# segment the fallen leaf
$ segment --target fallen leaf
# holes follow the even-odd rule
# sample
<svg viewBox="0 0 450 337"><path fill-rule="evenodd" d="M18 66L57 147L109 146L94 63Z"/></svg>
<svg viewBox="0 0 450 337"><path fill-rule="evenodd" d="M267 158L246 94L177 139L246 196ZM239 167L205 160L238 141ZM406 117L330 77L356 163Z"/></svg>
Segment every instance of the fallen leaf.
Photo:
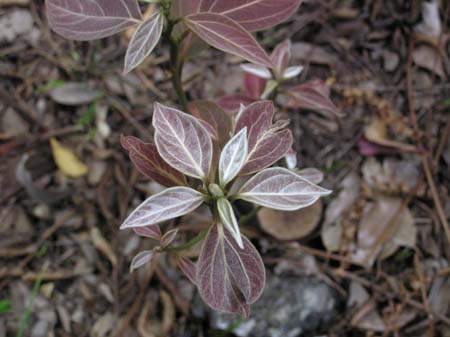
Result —
<svg viewBox="0 0 450 337"><path fill-rule="evenodd" d="M28 132L29 126L23 119L15 110L11 108L7 108L3 114L0 120L0 130L5 133L6 137L10 137L22 135Z"/></svg>
<svg viewBox="0 0 450 337"><path fill-rule="evenodd" d="M66 176L74 178L82 177L88 173L88 167L78 159L74 153L69 149L60 144L55 138L51 138L50 141L53 157L57 166Z"/></svg>
<svg viewBox="0 0 450 337"><path fill-rule="evenodd" d="M435 42L437 42L441 35L442 29L442 24L439 12L439 1L435 0L429 2L422 2L422 14L423 20L419 24L414 27L416 32L430 39Z"/></svg>
<svg viewBox="0 0 450 337"><path fill-rule="evenodd" d="M416 47L413 53L413 59L415 64L432 72L442 78L446 77L445 73L442 58L437 49L431 46L427 45L421 45Z"/></svg>
<svg viewBox="0 0 450 337"><path fill-rule="evenodd" d="M340 190L338 196L331 201L327 208L325 215L325 220L322 228L321 235L322 241L328 251L338 251L340 250L343 231L342 226L342 218L350 212L360 195L360 187L361 185L359 176L355 173L351 173L340 183L338 190Z"/></svg>
<svg viewBox="0 0 450 337"><path fill-rule="evenodd" d="M376 305L373 299L371 299L367 290L358 283L353 280L350 285L349 296L347 303L347 309L354 313L351 320L351 325L361 329L382 332L386 330L386 326L380 315L376 310Z"/></svg>
<svg viewBox="0 0 450 337"><path fill-rule="evenodd" d="M97 249L105 256L106 256L114 267L117 263L117 258L114 252L114 251L108 241L108 240L105 239L103 235L98 228L95 227L90 230L90 235L92 242Z"/></svg>
<svg viewBox="0 0 450 337"><path fill-rule="evenodd" d="M22 157L16 168L16 178L19 183L25 188L30 197L36 201L46 204L51 204L56 202L68 195L68 191L63 189L44 189L35 185L31 173L27 170L26 165L29 156L26 154L22 156Z"/></svg>
<svg viewBox="0 0 450 337"><path fill-rule="evenodd" d="M310 62L316 64L328 65L332 65L337 63L338 59L335 55L330 53L322 47L314 45L309 43L303 42L296 42L298 43L293 43L292 48L292 59L295 61L305 61Z"/></svg>
<svg viewBox="0 0 450 337"><path fill-rule="evenodd" d="M401 152L417 152L417 148L413 145L392 140L388 136L388 127L386 122L378 117L374 117L366 128L364 134L365 138L369 141L381 146L388 147L395 149Z"/></svg>
<svg viewBox="0 0 450 337"><path fill-rule="evenodd" d="M421 179L420 166L421 165L420 160L409 159L399 160L391 158L386 159L381 163L372 157L367 159L362 166L361 170L365 181L369 187L377 191L386 193L387 194L396 194L400 193L405 194L413 192Z"/></svg>
<svg viewBox="0 0 450 337"><path fill-rule="evenodd" d="M416 239L416 231L414 219L408 208L402 208L402 199L382 196L377 198L374 202L368 205L365 213L360 222L355 250L351 253L351 259L356 263L367 266L371 266L379 255L382 258L386 258L393 254L400 246L414 247Z"/></svg>
<svg viewBox="0 0 450 337"><path fill-rule="evenodd" d="M50 96L55 102L60 104L72 106L76 106L90 103L101 96L101 92L95 89L87 83L82 83L68 82L61 86L54 88L50 91Z"/></svg>

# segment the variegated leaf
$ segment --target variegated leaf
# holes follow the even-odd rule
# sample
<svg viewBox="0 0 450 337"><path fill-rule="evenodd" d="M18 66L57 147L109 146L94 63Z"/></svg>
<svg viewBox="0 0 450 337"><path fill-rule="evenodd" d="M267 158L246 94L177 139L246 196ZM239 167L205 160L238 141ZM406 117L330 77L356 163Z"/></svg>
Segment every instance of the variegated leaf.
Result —
<svg viewBox="0 0 450 337"><path fill-rule="evenodd" d="M188 187L172 187L156 195L152 196L147 199L131 213L121 226L121 229L129 228L142 227L153 225L187 214L199 207L204 202L204 195Z"/></svg>
<svg viewBox="0 0 450 337"><path fill-rule="evenodd" d="M288 169L293 170L297 167L298 162L297 157L297 152L294 150L292 149L286 153L285 158L286 164Z"/></svg>
<svg viewBox="0 0 450 337"><path fill-rule="evenodd" d="M302 0L203 0L201 8L202 11L209 11L223 14L237 22L247 30L254 31L270 28L286 20L296 12Z"/></svg>
<svg viewBox="0 0 450 337"><path fill-rule="evenodd" d="M253 101L259 100L264 92L267 84L267 80L263 78L256 76L252 74L246 73L244 76L244 84L245 90L247 94L249 97L253 98Z"/></svg>
<svg viewBox="0 0 450 337"><path fill-rule="evenodd" d="M239 174L245 175L252 174L272 165L282 158L291 150L293 142L293 137L290 130L284 130L278 131L275 129L269 129L259 137L257 142L252 151L248 155L247 162Z"/></svg>
<svg viewBox="0 0 450 337"><path fill-rule="evenodd" d="M324 173L319 170L315 168L307 168L300 170L299 175L303 176L302 177L315 184L319 184L323 181L324 177Z"/></svg>
<svg viewBox="0 0 450 337"><path fill-rule="evenodd" d="M124 72L125 74L141 64L144 60L153 50L161 38L164 22L164 17L160 12L156 12L149 18L140 24L134 33L126 52Z"/></svg>
<svg viewBox="0 0 450 337"><path fill-rule="evenodd" d="M289 89L288 93L291 98L290 106L297 109L306 109L318 112L328 118L334 119L337 117L342 117L343 115L331 100L330 95L330 88L322 81L319 80L307 83Z"/></svg>
<svg viewBox="0 0 450 337"><path fill-rule="evenodd" d="M178 228L170 230L164 234L161 238L160 243L162 247L167 247L171 245L175 239L178 233L179 229L180 228Z"/></svg>
<svg viewBox="0 0 450 337"><path fill-rule="evenodd" d="M200 12L200 8L202 1L203 0L172 0L172 4L171 9L172 13L172 17L177 19L185 17L187 15Z"/></svg>
<svg viewBox="0 0 450 337"><path fill-rule="evenodd" d="M272 74L269 69L263 66L249 63L243 63L245 64L241 64L241 69L245 72L264 79L268 79L272 78Z"/></svg>
<svg viewBox="0 0 450 337"><path fill-rule="evenodd" d="M197 119L178 110L161 105L156 102L155 106L153 120L153 125L155 129L155 139L158 151L163 159L174 168L187 175L200 179L205 179L208 175L210 170L213 153L213 146L211 138L208 132L205 128Z"/></svg>
<svg viewBox="0 0 450 337"><path fill-rule="evenodd" d="M196 265L189 259L178 255L177 260L177 265L186 277L195 285L196 283Z"/></svg>
<svg viewBox="0 0 450 337"><path fill-rule="evenodd" d="M186 185L186 179L184 175L173 168L164 161L159 154L157 148L154 144L146 143L135 137L131 136L121 136L120 140L123 148L129 151L129 155L132 162L141 173L154 180L164 186L168 187Z"/></svg>
<svg viewBox="0 0 450 337"><path fill-rule="evenodd" d="M241 105L247 106L255 102L255 99L249 96L248 96L236 94L234 95L227 95L220 98L219 98L217 102L220 107L226 111L231 114L236 115L239 110Z"/></svg>
<svg viewBox="0 0 450 337"><path fill-rule="evenodd" d="M228 140L232 127L232 121L231 116L226 113L222 108L215 103L209 101L199 100L193 102L189 104L189 110L193 116L207 123L213 128L218 140L221 144Z"/></svg>
<svg viewBox="0 0 450 337"><path fill-rule="evenodd" d="M272 125L272 120L274 115L275 109L272 101L262 101L251 104L247 107L238 116L236 124L236 133L246 127L248 130L248 156L246 164L241 170L241 174L248 174L256 172L273 164L284 156L292 148L293 138L290 130L283 130L284 125Z"/></svg>
<svg viewBox="0 0 450 337"><path fill-rule="evenodd" d="M275 111L274 105L272 101L263 101L259 102L256 102L246 107L243 111L238 117L236 123L235 134L244 128L247 128L248 142L248 148L250 153L253 150L257 143L259 138L271 127Z"/></svg>
<svg viewBox="0 0 450 337"><path fill-rule="evenodd" d="M214 13L199 13L190 15L185 18L185 22L190 29L198 36L207 43L216 48L225 52L239 56L253 63L269 67L273 67L270 58L250 33L237 23L231 19L223 15Z"/></svg>
<svg viewBox="0 0 450 337"><path fill-rule="evenodd" d="M228 200L224 198L220 198L217 202L217 206L220 218L222 222L225 227L230 233L240 248L242 249L244 248L242 239L238 223L231 204Z"/></svg>
<svg viewBox="0 0 450 337"><path fill-rule="evenodd" d="M258 300L262 293L265 283L265 269L261 258L258 252L247 238L242 237L244 248L239 248L236 242L229 232L220 224L212 226L204 242L197 266L196 282L200 295L205 302L214 309L231 313L239 313L248 318L250 311L249 305Z"/></svg>
<svg viewBox="0 0 450 337"><path fill-rule="evenodd" d="M219 180L222 187L224 187L238 175L242 168L245 164L247 160L248 151L247 128L243 128L243 129L230 139L228 143L224 147L221 153L219 164Z"/></svg>
<svg viewBox="0 0 450 337"><path fill-rule="evenodd" d="M257 174L244 184L238 193L236 197L265 207L281 210L290 211L297 210L311 205L318 200L321 196L326 196L332 192L312 183L299 175L285 168L270 168L264 170Z"/></svg>
<svg viewBox="0 0 450 337"><path fill-rule="evenodd" d="M282 79L285 80L289 80L294 78L300 75L302 72L304 68L303 66L293 66L285 69L285 70L282 74Z"/></svg>
<svg viewBox="0 0 450 337"><path fill-rule="evenodd" d="M115 34L131 26L141 22L141 14L137 0L46 0L46 10L50 27L56 32L66 38L81 41L99 39Z"/></svg>
<svg viewBox="0 0 450 337"><path fill-rule="evenodd" d="M277 78L281 78L285 70L288 67L291 57L292 44L290 40L287 40L279 44L278 44L270 56L275 67L274 68Z"/></svg>
<svg viewBox="0 0 450 337"><path fill-rule="evenodd" d="M154 256L154 252L150 250L146 250L148 251L143 251L137 254L133 259L130 265L130 273L148 263L151 262Z"/></svg>
<svg viewBox="0 0 450 337"><path fill-rule="evenodd" d="M133 228L133 231L138 235L144 237L152 238L156 240L160 241L161 237L162 234L160 229L159 226L151 225L152 226L139 227Z"/></svg>

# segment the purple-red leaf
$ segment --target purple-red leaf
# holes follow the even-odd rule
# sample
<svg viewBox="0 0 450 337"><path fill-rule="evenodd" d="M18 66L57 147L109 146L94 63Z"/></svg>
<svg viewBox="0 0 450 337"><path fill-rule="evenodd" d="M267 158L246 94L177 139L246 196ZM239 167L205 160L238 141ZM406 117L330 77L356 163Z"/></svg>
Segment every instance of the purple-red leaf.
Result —
<svg viewBox="0 0 450 337"><path fill-rule="evenodd" d="M223 15L214 13L199 13L190 15L185 18L185 22L189 28L203 40L212 46L218 49L241 57L253 63L263 65L269 67L273 67L270 58L250 33L237 23L231 19Z"/></svg>
<svg viewBox="0 0 450 337"><path fill-rule="evenodd" d="M178 234L179 229L178 228L170 230L163 235L161 239L160 243L162 247L166 247L172 244L175 239L177 234Z"/></svg>
<svg viewBox="0 0 450 337"><path fill-rule="evenodd" d="M137 235L154 239L160 241L161 237L162 234L160 229L159 226L152 225L150 226L149 226L133 228L133 230Z"/></svg>
<svg viewBox="0 0 450 337"><path fill-rule="evenodd" d="M297 210L311 205L317 201L321 196L326 196L332 192L312 183L301 176L285 168L269 168L258 173L243 185L238 193L237 198L241 199L266 207L280 210L291 211Z"/></svg>
<svg viewBox="0 0 450 337"><path fill-rule="evenodd" d="M103 38L117 33L131 26L141 22L141 13L138 4L136 0L46 0L46 10L50 27L57 33L68 39L83 41Z"/></svg>
<svg viewBox="0 0 450 337"><path fill-rule="evenodd" d="M260 77L258 77L252 74L246 73L244 76L244 84L246 92L249 96L255 100L259 100L260 98L264 92L266 86L267 80L264 79Z"/></svg>
<svg viewBox="0 0 450 337"><path fill-rule="evenodd" d="M285 70L288 66L291 58L291 53L292 45L290 40L286 40L278 45L276 47L270 56L275 67L274 69L276 74L278 78L282 78L281 77Z"/></svg>
<svg viewBox="0 0 450 337"><path fill-rule="evenodd" d="M142 63L147 56L151 53L159 41L163 30L164 17L160 12L156 12L149 18L140 24L134 33L126 52L124 72L126 74Z"/></svg>
<svg viewBox="0 0 450 337"><path fill-rule="evenodd" d="M197 119L178 110L161 105L156 102L155 106L153 120L153 125L155 129L155 139L158 151L163 159L170 165L177 170L195 178L204 179L208 176L211 166L213 151L213 147L211 138L208 132L205 128Z"/></svg>
<svg viewBox="0 0 450 337"><path fill-rule="evenodd" d="M200 12L200 5L201 7L202 0L172 0L171 10L172 12L172 17L177 19L185 17L187 15Z"/></svg>
<svg viewBox="0 0 450 337"><path fill-rule="evenodd" d="M195 285L196 283L196 265L189 259L178 255L177 260L177 264L180 269L187 278Z"/></svg>
<svg viewBox="0 0 450 337"><path fill-rule="evenodd" d="M189 110L193 116L208 123L214 130L220 143L225 142L229 137L232 127L232 121L231 116L226 113L222 108L215 103L209 101L199 100L193 102L189 104Z"/></svg>
<svg viewBox="0 0 450 337"><path fill-rule="evenodd" d="M300 85L292 88L288 90L288 93L291 98L291 107L316 111L328 118L334 119L337 117L343 117L339 110L331 100L330 97L330 88L322 81L319 80Z"/></svg>
<svg viewBox="0 0 450 337"><path fill-rule="evenodd" d="M272 101L259 101L261 102L256 102L246 107L245 110L240 113L237 119L236 123L235 134L245 127L247 128L248 142L248 148L250 153L253 150L258 140L271 126L275 111L274 105Z"/></svg>
<svg viewBox="0 0 450 337"><path fill-rule="evenodd" d="M236 242L229 232L220 224L212 226L204 242L197 266L196 280L200 295L205 302L214 309L231 313L239 313L248 318L250 310L249 305L258 300L262 293L265 283L265 269L261 258L258 252L248 239L242 236L244 249L239 248Z"/></svg>
<svg viewBox="0 0 450 337"><path fill-rule="evenodd" d="M324 173L319 170L315 168L304 168L306 169L302 169L299 173L302 177L315 184L319 184L323 181L324 177Z"/></svg>
<svg viewBox="0 0 450 337"><path fill-rule="evenodd" d="M154 256L154 252L149 250L145 251L143 251L137 254L133 259L130 266L130 273L148 263L152 260Z"/></svg>
<svg viewBox="0 0 450 337"><path fill-rule="evenodd" d="M275 129L270 129L260 136L257 143L251 152L249 152L246 164L242 169L240 173L241 175L245 175L257 172L265 168L270 166L285 156L289 152L292 147L293 141L293 137L290 130L284 130L278 131Z"/></svg>
<svg viewBox="0 0 450 337"><path fill-rule="evenodd" d="M237 22L249 31L256 31L272 27L286 20L296 12L302 0L203 0L201 10L219 13L225 15Z"/></svg>
<svg viewBox="0 0 450 337"><path fill-rule="evenodd" d="M129 155L132 162L141 173L154 180L164 186L169 187L182 185L186 185L186 179L184 175L173 168L164 161L159 154L155 144L145 143L136 137L130 136L121 136L121 143L123 148L129 151Z"/></svg>
<svg viewBox="0 0 450 337"><path fill-rule="evenodd" d="M188 187L172 187L156 195L152 196L147 199L131 213L121 226L120 229L142 227L153 225L187 214L199 207L204 202L204 195Z"/></svg>
<svg viewBox="0 0 450 337"><path fill-rule="evenodd" d="M255 102L249 106L239 114L236 125L236 133L246 127L248 136L248 156L247 161L240 174L244 175L256 172L271 165L286 155L291 149L293 141L292 133L288 130L282 130L284 126L272 125L272 121L275 110L273 102L269 101Z"/></svg>
<svg viewBox="0 0 450 337"><path fill-rule="evenodd" d="M243 95L236 94L234 95L227 95L220 98L219 98L217 102L220 107L226 111L230 113L235 114L240 110L240 106L242 105L246 106L251 104L255 102L255 99L251 97Z"/></svg>

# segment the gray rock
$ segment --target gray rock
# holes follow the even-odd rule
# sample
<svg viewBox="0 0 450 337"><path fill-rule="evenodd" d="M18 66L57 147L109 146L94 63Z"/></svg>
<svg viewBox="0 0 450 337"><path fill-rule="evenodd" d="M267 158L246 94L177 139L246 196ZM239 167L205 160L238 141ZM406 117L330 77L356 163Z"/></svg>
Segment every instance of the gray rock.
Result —
<svg viewBox="0 0 450 337"><path fill-rule="evenodd" d="M211 312L211 325L213 329L227 330L234 325L233 333L240 337L297 337L309 333L313 333L325 328L334 321L338 314L338 309L340 300L336 291L326 284L315 278L292 276L276 276L268 275L266 287L261 299L251 306L251 319L236 325L240 317L221 313Z"/></svg>

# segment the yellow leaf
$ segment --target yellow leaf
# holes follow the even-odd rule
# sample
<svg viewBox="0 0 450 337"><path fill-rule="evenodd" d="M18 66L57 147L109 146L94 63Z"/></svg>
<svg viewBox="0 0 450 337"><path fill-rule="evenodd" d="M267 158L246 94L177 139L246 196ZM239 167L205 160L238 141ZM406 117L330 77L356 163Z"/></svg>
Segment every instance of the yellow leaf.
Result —
<svg viewBox="0 0 450 337"><path fill-rule="evenodd" d="M69 149L60 144L56 139L52 138L50 141L53 157L55 162L58 167L65 175L73 178L77 178L86 175L88 171L88 167L78 159L76 155Z"/></svg>

